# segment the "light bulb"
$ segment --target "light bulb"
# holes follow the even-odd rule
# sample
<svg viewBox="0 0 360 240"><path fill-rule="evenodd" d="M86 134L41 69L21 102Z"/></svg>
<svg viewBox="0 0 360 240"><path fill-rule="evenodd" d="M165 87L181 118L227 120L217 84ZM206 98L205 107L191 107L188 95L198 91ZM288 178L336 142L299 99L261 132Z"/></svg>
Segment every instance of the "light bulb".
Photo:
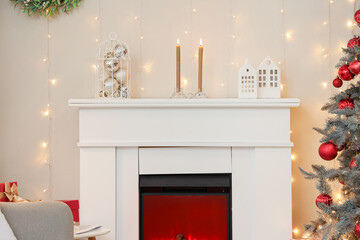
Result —
<svg viewBox="0 0 360 240"><path fill-rule="evenodd" d="M293 153L291 156L292 161L293 160L295 160L295 155Z"/></svg>
<svg viewBox="0 0 360 240"><path fill-rule="evenodd" d="M138 16L134 16L134 20L138 20Z"/></svg>
<svg viewBox="0 0 360 240"><path fill-rule="evenodd" d="M46 148L48 144L46 143L48 142L43 142L42 145L43 148Z"/></svg>
<svg viewBox="0 0 360 240"><path fill-rule="evenodd" d="M188 34L188 31L186 30L185 29L184 34Z"/></svg>
<svg viewBox="0 0 360 240"><path fill-rule="evenodd" d="M323 24L326 25L328 24L328 21L324 21Z"/></svg>
<svg viewBox="0 0 360 240"><path fill-rule="evenodd" d="M94 40L97 42L101 41L97 38Z"/></svg>
<svg viewBox="0 0 360 240"><path fill-rule="evenodd" d="M55 85L56 83L56 79L51 79L50 81L52 85Z"/></svg>
<svg viewBox="0 0 360 240"><path fill-rule="evenodd" d="M294 178L292 176L291 181L292 182L294 182Z"/></svg>
<svg viewBox="0 0 360 240"><path fill-rule="evenodd" d="M42 61L45 62L47 61L47 58L43 58Z"/></svg>
<svg viewBox="0 0 360 240"><path fill-rule="evenodd" d="M188 84L188 79L184 78L183 79L183 84L186 85Z"/></svg>
<svg viewBox="0 0 360 240"><path fill-rule="evenodd" d="M145 90L144 87L139 88L142 90L140 91L144 91Z"/></svg>
<svg viewBox="0 0 360 240"><path fill-rule="evenodd" d="M292 34L289 30L285 35L286 39L290 40L292 38Z"/></svg>
<svg viewBox="0 0 360 240"><path fill-rule="evenodd" d="M48 189L43 189L43 193L49 192L48 191Z"/></svg>
<svg viewBox="0 0 360 240"><path fill-rule="evenodd" d="M236 15L232 15L233 18L236 18Z"/></svg>
<svg viewBox="0 0 360 240"><path fill-rule="evenodd" d="M226 85L223 83L221 83L220 86L223 87Z"/></svg>
<svg viewBox="0 0 360 240"><path fill-rule="evenodd" d="M47 117L48 115L49 117L49 110L46 111L42 114Z"/></svg>
<svg viewBox="0 0 360 240"><path fill-rule="evenodd" d="M97 16L93 18L95 19L93 20L98 20L100 18Z"/></svg>
<svg viewBox="0 0 360 240"><path fill-rule="evenodd" d="M234 35L230 36L234 39L237 37Z"/></svg>
<svg viewBox="0 0 360 240"><path fill-rule="evenodd" d="M191 10L194 12L198 11L194 8L194 9Z"/></svg>
<svg viewBox="0 0 360 240"><path fill-rule="evenodd" d="M325 89L328 85L328 82L323 82L322 84Z"/></svg>
<svg viewBox="0 0 360 240"><path fill-rule="evenodd" d="M347 21L347 24L345 24L349 27L352 27L354 24L352 20Z"/></svg>
<svg viewBox="0 0 360 240"><path fill-rule="evenodd" d="M298 234L299 232L300 231L296 228L292 230L294 231L293 232L294 234Z"/></svg>
<svg viewBox="0 0 360 240"><path fill-rule="evenodd" d="M51 37L51 35L49 33L48 36L49 40Z"/></svg>
<svg viewBox="0 0 360 240"><path fill-rule="evenodd" d="M280 12L283 13L284 13L284 9L281 9Z"/></svg>
<svg viewBox="0 0 360 240"><path fill-rule="evenodd" d="M141 41L143 39L145 38L142 36L140 36Z"/></svg>

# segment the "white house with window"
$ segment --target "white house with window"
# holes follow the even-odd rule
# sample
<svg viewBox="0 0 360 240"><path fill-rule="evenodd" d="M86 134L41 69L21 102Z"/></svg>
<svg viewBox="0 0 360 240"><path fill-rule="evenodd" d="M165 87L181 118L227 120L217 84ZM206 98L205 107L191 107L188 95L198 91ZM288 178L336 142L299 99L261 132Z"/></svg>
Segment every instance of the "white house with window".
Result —
<svg viewBox="0 0 360 240"><path fill-rule="evenodd" d="M251 65L248 59L246 59L244 65L240 68L239 73L239 88L238 97L241 98L257 98L257 76L256 71Z"/></svg>
<svg viewBox="0 0 360 240"><path fill-rule="evenodd" d="M279 67L277 66L269 56L267 56L261 63L258 67L257 69L258 81L258 87L257 94L258 98L280 98L281 84L281 76Z"/></svg>

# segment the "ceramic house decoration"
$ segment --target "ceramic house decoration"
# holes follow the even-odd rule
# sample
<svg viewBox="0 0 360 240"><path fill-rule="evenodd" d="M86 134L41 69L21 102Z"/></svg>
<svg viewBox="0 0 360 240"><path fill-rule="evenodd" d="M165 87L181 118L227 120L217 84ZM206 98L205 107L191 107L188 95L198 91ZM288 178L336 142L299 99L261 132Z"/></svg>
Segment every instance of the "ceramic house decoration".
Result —
<svg viewBox="0 0 360 240"><path fill-rule="evenodd" d="M258 79L258 98L280 98L281 79L280 78L281 76L279 67L277 66L269 56L267 56L261 63L258 67L257 69Z"/></svg>
<svg viewBox="0 0 360 240"><path fill-rule="evenodd" d="M240 68L239 73L239 88L238 97L241 98L257 98L257 78L256 71L251 65L248 59L246 59L244 65Z"/></svg>

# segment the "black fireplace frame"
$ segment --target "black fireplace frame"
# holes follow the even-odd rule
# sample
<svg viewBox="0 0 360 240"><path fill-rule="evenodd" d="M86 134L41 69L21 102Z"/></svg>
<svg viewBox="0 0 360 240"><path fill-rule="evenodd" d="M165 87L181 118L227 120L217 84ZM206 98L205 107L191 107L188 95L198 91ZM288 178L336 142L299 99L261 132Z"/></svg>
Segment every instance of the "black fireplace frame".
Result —
<svg viewBox="0 0 360 240"><path fill-rule="evenodd" d="M139 217L140 221L139 228L139 239L143 240L143 208L144 196L149 195L203 195L225 195L227 198L228 209L227 207L227 233L228 237L227 240L232 240L232 193L231 174L176 174L172 175L139 175ZM223 192L215 192L220 190L226 190ZM210 188L211 192L207 192Z"/></svg>

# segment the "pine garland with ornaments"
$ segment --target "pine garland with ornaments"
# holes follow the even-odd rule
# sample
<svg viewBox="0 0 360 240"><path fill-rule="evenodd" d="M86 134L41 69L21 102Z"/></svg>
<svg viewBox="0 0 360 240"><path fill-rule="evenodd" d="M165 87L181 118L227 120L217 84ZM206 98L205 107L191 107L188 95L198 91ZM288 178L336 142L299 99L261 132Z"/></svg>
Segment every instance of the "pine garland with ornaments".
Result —
<svg viewBox="0 0 360 240"><path fill-rule="evenodd" d="M72 8L77 8L80 4L81 0L9 0L15 3L15 7L19 5L22 8L23 12L29 14L27 15L53 16L59 12L63 12L65 13L69 12Z"/></svg>
<svg viewBox="0 0 360 240"><path fill-rule="evenodd" d="M304 226L306 231L305 236L325 240L336 240L340 239L355 240L360 238L360 130L360 80L355 83L350 83L347 88L330 98L328 103L323 106L322 110L327 111L332 115L327 119L325 129L313 128L318 132L323 135L319 149L319 154L322 159L328 161L338 161L337 168L327 168L321 165L312 165L313 172L307 172L300 168L306 179L313 179L318 181L316 186L320 193L318 197L315 199L315 203L319 210L317 219ZM333 81L333 86L337 88L341 87L344 81L350 81L357 77L360 72L360 37L356 36L349 40L347 47L342 50L345 54L337 65L338 71L338 75ZM356 22L360 27L360 10L358 10L354 17ZM339 194L332 191L332 188L341 189Z"/></svg>

